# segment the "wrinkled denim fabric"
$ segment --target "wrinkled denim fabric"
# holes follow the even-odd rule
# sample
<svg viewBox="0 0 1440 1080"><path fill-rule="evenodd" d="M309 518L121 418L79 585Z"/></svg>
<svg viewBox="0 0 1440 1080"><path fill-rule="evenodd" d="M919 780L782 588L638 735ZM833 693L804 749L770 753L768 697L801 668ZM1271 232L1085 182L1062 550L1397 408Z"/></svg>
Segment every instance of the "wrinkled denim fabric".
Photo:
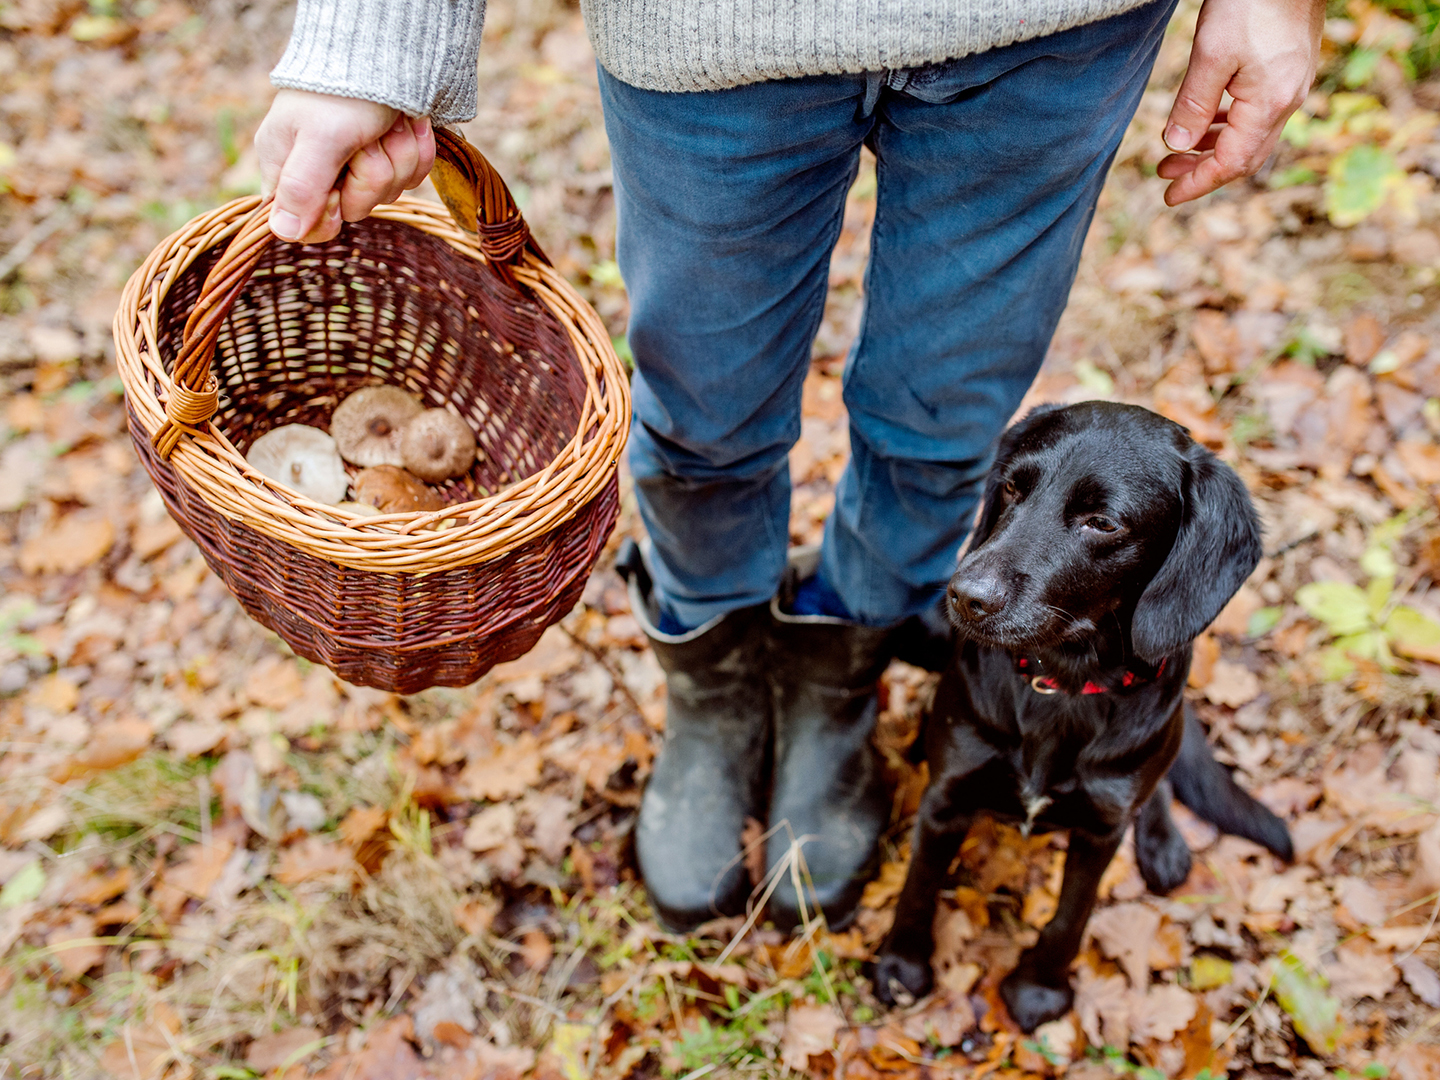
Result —
<svg viewBox="0 0 1440 1080"><path fill-rule="evenodd" d="M821 574L859 623L890 625L933 604L954 568L997 438L1038 371L1070 289L1104 178L1146 85L1174 0L1158 0L1120 16L943 64L858 75L812 76L695 94L638 90L599 70L618 212L617 259L631 299L629 341L636 363L630 460L643 521L654 543L654 577L660 600L679 625L690 626L774 596L785 568L790 495L787 453L800 434L801 389L825 303L830 258L864 144L876 154L878 191L862 325L843 372L852 451L823 537Z"/></svg>

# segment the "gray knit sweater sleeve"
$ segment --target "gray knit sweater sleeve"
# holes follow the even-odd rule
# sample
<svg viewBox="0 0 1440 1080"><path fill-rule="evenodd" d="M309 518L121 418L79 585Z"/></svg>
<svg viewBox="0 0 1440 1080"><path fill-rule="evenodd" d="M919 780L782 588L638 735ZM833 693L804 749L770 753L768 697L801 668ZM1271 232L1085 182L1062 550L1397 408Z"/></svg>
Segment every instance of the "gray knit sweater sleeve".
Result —
<svg viewBox="0 0 1440 1080"><path fill-rule="evenodd" d="M484 17L484 0L299 0L291 41L270 79L275 86L313 91L380 102L412 116L428 115L435 123L453 124L476 116L476 63Z"/></svg>

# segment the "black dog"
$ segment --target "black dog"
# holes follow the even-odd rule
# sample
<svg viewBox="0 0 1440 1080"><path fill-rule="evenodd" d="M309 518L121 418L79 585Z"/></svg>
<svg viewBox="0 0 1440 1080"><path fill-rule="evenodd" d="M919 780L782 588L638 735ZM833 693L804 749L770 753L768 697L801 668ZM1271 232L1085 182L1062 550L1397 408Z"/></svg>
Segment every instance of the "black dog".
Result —
<svg viewBox="0 0 1440 1080"><path fill-rule="evenodd" d="M986 484L981 521L949 586L948 609L958 637L922 738L932 774L917 820L908 878L874 972L876 992L883 1001L929 992L936 897L975 813L982 811L1035 828L1071 830L1058 911L1000 988L1013 1018L1026 1032L1069 1011L1073 997L1068 978L1101 878L1129 825L1135 824L1137 863L1149 888L1163 894L1186 880L1191 854L1168 813L1171 795L1225 831L1252 839L1288 861L1293 849L1284 823L1237 787L1212 756L1200 724L1183 702L1193 642L1250 574L1262 553L1255 511L1237 475L1170 421L1139 407L1093 402L1064 408L1042 407L1004 434Z"/></svg>

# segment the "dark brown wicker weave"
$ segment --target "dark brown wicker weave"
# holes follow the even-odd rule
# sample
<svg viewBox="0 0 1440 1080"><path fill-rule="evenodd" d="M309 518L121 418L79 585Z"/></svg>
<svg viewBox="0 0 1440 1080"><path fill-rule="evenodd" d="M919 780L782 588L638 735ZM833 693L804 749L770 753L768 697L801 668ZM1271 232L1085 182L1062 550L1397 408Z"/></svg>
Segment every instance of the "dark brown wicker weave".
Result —
<svg viewBox="0 0 1440 1080"><path fill-rule="evenodd" d="M251 615L279 634L299 655L324 664L350 682L406 693L434 685L464 685L531 648L544 629L572 609L617 515L616 461L629 427L628 384L602 324L535 247L504 185L467 143L440 132L447 202L467 213L455 186L473 184L480 228L463 232L436 205L407 199L350 226L329 244L304 246L279 242L268 232L268 207L240 199L201 217L162 244L128 284L115 327L134 445L172 514ZM378 383L402 386L431 406L447 405L471 423L483 454L471 472L441 489L458 504L440 511L365 517L314 502L250 469L242 456L258 436L284 423L326 427L337 403L359 387Z"/></svg>

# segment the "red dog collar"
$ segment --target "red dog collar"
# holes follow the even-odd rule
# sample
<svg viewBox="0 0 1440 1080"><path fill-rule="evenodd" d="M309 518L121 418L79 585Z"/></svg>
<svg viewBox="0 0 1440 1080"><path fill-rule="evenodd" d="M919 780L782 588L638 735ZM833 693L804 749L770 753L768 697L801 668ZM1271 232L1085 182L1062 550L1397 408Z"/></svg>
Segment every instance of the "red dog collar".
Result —
<svg viewBox="0 0 1440 1080"><path fill-rule="evenodd" d="M1030 685L1036 692L1047 695L1062 692L1062 688L1050 676L1036 674L1030 677ZM1086 695L1107 693L1107 688L1088 680L1079 693ZM1126 670L1122 679L1122 687L1128 687L1143 680L1133 671ZM1016 658L1016 670L1024 676L1031 664L1028 657L1022 656ZM1165 661L1163 660L1155 672L1156 678L1164 671Z"/></svg>

